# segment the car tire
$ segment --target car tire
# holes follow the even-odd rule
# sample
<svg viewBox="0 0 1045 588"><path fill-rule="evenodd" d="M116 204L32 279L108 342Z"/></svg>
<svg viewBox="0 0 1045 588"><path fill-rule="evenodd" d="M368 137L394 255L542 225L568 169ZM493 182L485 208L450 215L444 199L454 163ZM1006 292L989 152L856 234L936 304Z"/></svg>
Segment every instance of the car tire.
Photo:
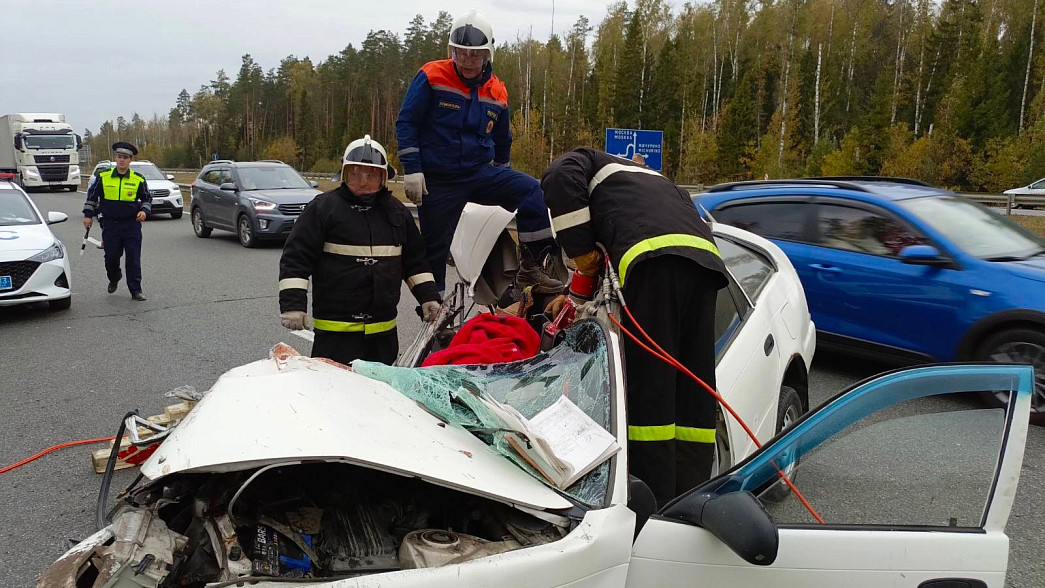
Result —
<svg viewBox="0 0 1045 588"><path fill-rule="evenodd" d="M78 191L79 187L80 186L68 186L67 188L69 192L74 192Z"/></svg>
<svg viewBox="0 0 1045 588"><path fill-rule="evenodd" d="M255 234L251 219L245 214L241 214L237 220L237 235L241 245L247 248L255 248L258 244L258 240Z"/></svg>
<svg viewBox="0 0 1045 588"><path fill-rule="evenodd" d="M800 418L805 411L800 397L795 389L786 385L782 385L779 394L777 420L775 433L778 434ZM760 500L773 503L780 502L790 494L790 488L782 482L775 482L759 495ZM800 462L796 460L792 465L784 470L793 483L797 475L797 467Z"/></svg>
<svg viewBox="0 0 1045 588"><path fill-rule="evenodd" d="M175 219L180 219L183 215L183 211L176 211L170 213L171 218L177 220Z"/></svg>
<svg viewBox="0 0 1045 588"><path fill-rule="evenodd" d="M212 229L206 226L201 209L197 207L192 209L191 215L193 230L195 234L198 238L206 238L210 236L212 232Z"/></svg>
<svg viewBox="0 0 1045 588"><path fill-rule="evenodd" d="M48 301L48 305L50 310L68 310L70 307L71 309L72 297L70 296L62 299L52 300Z"/></svg>
<svg viewBox="0 0 1045 588"><path fill-rule="evenodd" d="M1035 369L1035 389L1032 396L1030 422L1036 425L1045 426L1045 332L1028 328L1014 328L1001 331L990 336L980 345L975 356L977 360L1007 363L1021 363L1033 365ZM982 399L990 406L1005 406L1008 396L1002 392L992 392L986 391L980 393Z"/></svg>

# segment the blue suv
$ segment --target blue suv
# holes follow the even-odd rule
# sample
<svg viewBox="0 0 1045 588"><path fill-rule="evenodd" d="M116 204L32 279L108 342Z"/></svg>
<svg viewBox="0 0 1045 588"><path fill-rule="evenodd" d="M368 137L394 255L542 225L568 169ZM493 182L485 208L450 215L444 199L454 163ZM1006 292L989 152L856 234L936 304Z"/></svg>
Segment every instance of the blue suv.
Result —
<svg viewBox="0 0 1045 588"><path fill-rule="evenodd" d="M849 177L743 182L717 185L694 200L718 222L733 225L773 240L788 256L801 278L821 346L853 354L904 363L980 360L1030 364L1036 368L1036 391L1032 405L1032 422L1045 425L1045 241L1000 215L963 196L911 180L890 178ZM985 400L998 405L1007 397L984 392Z"/></svg>

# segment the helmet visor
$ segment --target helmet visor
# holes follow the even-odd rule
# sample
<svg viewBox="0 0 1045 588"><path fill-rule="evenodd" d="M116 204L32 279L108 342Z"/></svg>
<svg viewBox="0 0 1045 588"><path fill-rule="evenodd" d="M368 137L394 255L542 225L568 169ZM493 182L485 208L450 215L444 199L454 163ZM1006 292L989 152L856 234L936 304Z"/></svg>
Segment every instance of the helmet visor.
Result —
<svg viewBox="0 0 1045 588"><path fill-rule="evenodd" d="M379 150L375 149L369 145L362 145L351 150L346 156L344 162L345 164L358 163L386 166L387 162L385 157Z"/></svg>
<svg viewBox="0 0 1045 588"><path fill-rule="evenodd" d="M485 48L488 44L488 40L486 34L481 30L469 24L467 24L452 31L450 38L450 43L454 45L465 47L478 47Z"/></svg>

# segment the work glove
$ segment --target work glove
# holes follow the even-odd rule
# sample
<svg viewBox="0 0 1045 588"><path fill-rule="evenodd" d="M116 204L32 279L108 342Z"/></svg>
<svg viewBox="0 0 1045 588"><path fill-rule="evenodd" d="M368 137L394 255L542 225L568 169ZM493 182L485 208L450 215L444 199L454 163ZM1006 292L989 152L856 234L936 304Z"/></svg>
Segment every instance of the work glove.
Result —
<svg viewBox="0 0 1045 588"><path fill-rule="evenodd" d="M587 276L596 276L600 274L603 268L603 257L600 251L596 250L591 251L578 257L571 258L577 270Z"/></svg>
<svg viewBox="0 0 1045 588"><path fill-rule="evenodd" d="M417 206L421 206L423 196L428 194L423 172L417 172L404 175L404 187L407 198Z"/></svg>
<svg viewBox="0 0 1045 588"><path fill-rule="evenodd" d="M434 321L441 307L440 303L436 301L429 301L421 304L421 310L422 320L426 322L430 322Z"/></svg>
<svg viewBox="0 0 1045 588"><path fill-rule="evenodd" d="M552 317L553 319L558 316L567 300L567 295L561 294L556 296L545 306L544 313Z"/></svg>
<svg viewBox="0 0 1045 588"><path fill-rule="evenodd" d="M290 330L302 330L310 327L310 325L305 311L288 311L280 314L280 317L282 326Z"/></svg>

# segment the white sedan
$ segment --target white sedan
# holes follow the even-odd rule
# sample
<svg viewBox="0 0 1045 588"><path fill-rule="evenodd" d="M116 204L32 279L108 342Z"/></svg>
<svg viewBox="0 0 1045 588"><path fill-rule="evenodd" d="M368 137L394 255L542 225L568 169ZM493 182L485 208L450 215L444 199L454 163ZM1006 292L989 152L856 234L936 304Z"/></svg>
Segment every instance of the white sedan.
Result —
<svg viewBox="0 0 1045 588"><path fill-rule="evenodd" d="M1002 192L1007 195L1015 195L1015 204L1017 207L1030 208L1034 208L1037 204L1027 204L1026 201L1029 198L1039 201L1045 201L1045 177L1026 186L1012 189Z"/></svg>
<svg viewBox="0 0 1045 588"><path fill-rule="evenodd" d="M47 225L67 221L67 215L61 212L49 212L45 218L21 188L8 177L0 176L0 307L47 301L52 309L67 309L71 307L70 268L66 248Z"/></svg>
<svg viewBox="0 0 1045 588"><path fill-rule="evenodd" d="M720 297L718 311L718 375L722 394L766 445L756 451L732 417L723 417L718 442L721 474L654 513L645 483L629 477L621 336L606 319L607 307L570 328L556 346L528 360L506 364L418 368L354 362L351 370L276 346L271 357L226 372L142 466L143 483L130 490L111 513L113 522L69 551L41 576L38 586L180 585L189 579L212 588L235 586L421 587L426 586L715 587L924 587L944 578L970 580L964 585L1002 588L1008 545L1003 531L1018 479L1027 426L1026 417L1034 378L1030 367L998 365L923 367L891 373L857 386L803 417L801 405L815 337L798 278L778 247L739 229L716 225L715 234L733 278ZM504 430L485 408L493 399L531 418L564 396L615 438L621 449L563 491L545 483L503 441ZM975 390L1010 391L1010 410L972 408L951 398ZM470 263L458 257L457 268L468 281Z"/></svg>

